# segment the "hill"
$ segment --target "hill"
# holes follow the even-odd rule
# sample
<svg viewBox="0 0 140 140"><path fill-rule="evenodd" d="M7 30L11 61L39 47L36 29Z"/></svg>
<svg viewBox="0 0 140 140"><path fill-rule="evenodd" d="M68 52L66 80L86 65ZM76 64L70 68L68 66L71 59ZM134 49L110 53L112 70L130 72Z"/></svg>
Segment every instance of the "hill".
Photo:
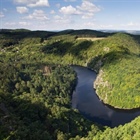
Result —
<svg viewBox="0 0 140 140"><path fill-rule="evenodd" d="M121 33L107 33L91 30L67 30L58 32L38 31L31 31L23 29L17 30L0 30L0 86L1 84L0 93L0 139L61 139L59 140L68 139L81 139L79 138L92 139L94 134L96 139L104 139L106 134L109 133L109 136L115 139L112 135L118 134L118 138L126 136L135 138L139 137L139 123L135 123L139 121L139 118L125 126L120 126L113 129L96 124L85 119L75 110L71 109L71 96L76 84L76 74L69 66L69 64L73 64L85 66L96 71L98 75L95 84L93 85L100 99L105 103L117 108L131 109L140 107L140 60L140 41L138 35L132 35ZM126 131L125 135L121 133L124 128ZM97 39L103 37L102 41ZM92 38L91 40L87 40L87 38ZM83 39L77 39L81 37Z"/></svg>
<svg viewBox="0 0 140 140"><path fill-rule="evenodd" d="M106 33L99 31L87 29L76 30L68 29L70 30L66 30L58 32L58 35L64 35L69 34L70 35L74 35L78 37L106 37L110 35L112 35L112 33Z"/></svg>

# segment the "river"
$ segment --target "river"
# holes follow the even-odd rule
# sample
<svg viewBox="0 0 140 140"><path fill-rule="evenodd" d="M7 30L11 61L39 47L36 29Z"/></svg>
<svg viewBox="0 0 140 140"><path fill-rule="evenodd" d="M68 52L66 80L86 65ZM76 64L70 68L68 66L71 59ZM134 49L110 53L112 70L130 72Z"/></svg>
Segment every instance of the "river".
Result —
<svg viewBox="0 0 140 140"><path fill-rule="evenodd" d="M135 118L140 115L140 109L125 110L123 109L116 109L107 105L103 104L103 102L99 100L98 96L97 96L95 91L93 87L93 82L95 81L96 77L96 73L93 71L85 67L79 66L72 66L72 68L76 71L78 80L77 82L78 82L72 97L72 107L79 110L79 111L84 117L100 124L105 125L112 127L119 126L117 125L122 125L129 122Z"/></svg>

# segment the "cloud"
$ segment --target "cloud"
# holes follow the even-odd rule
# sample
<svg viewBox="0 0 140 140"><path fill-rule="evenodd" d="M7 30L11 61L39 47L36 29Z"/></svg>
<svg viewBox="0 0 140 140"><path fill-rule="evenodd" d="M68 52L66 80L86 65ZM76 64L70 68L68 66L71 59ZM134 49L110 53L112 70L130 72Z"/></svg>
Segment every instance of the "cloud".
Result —
<svg viewBox="0 0 140 140"><path fill-rule="evenodd" d="M29 7L33 7L44 6L49 6L49 4L48 0L38 0L40 1L36 1L35 3L28 4Z"/></svg>
<svg viewBox="0 0 140 140"><path fill-rule="evenodd" d="M31 23L27 22L21 21L23 22L19 22L19 25L24 26L29 26L30 24Z"/></svg>
<svg viewBox="0 0 140 140"><path fill-rule="evenodd" d="M124 28L125 27L131 28L129 27L134 28L139 28L140 26L140 24L138 22L134 22L130 21L132 22L126 23L124 25L124 23L119 26Z"/></svg>
<svg viewBox="0 0 140 140"><path fill-rule="evenodd" d="M66 2L74 2L78 0L76 0L63 0Z"/></svg>
<svg viewBox="0 0 140 140"><path fill-rule="evenodd" d="M34 10L34 12L26 17L23 18L26 19L31 19L44 20L48 20L48 18L46 14L45 14L43 10Z"/></svg>
<svg viewBox="0 0 140 140"><path fill-rule="evenodd" d="M132 26L136 25L132 22L131 22L126 25L130 26Z"/></svg>
<svg viewBox="0 0 140 140"><path fill-rule="evenodd" d="M58 15L55 15L54 18L54 23L60 24L64 24L62 25L66 24L70 24L74 21L70 20L72 19L64 16L63 17Z"/></svg>
<svg viewBox="0 0 140 140"><path fill-rule="evenodd" d="M55 14L54 19L59 20L63 20L63 17L59 16L60 15L56 15Z"/></svg>
<svg viewBox="0 0 140 140"><path fill-rule="evenodd" d="M7 9L5 8L2 9L4 10L2 11L7 12Z"/></svg>
<svg viewBox="0 0 140 140"><path fill-rule="evenodd" d="M55 11L53 10L52 9L50 13L52 14L55 14Z"/></svg>
<svg viewBox="0 0 140 140"><path fill-rule="evenodd" d="M16 21L14 22L6 22L5 24L6 28L22 28L24 25L24 27L28 27L32 24L31 23L23 21L18 21L20 22Z"/></svg>
<svg viewBox="0 0 140 140"><path fill-rule="evenodd" d="M28 0L14 0L15 3L24 4L26 4L30 1Z"/></svg>
<svg viewBox="0 0 140 140"><path fill-rule="evenodd" d="M0 18L4 17L5 15L4 16L3 12L0 12Z"/></svg>
<svg viewBox="0 0 140 140"><path fill-rule="evenodd" d="M70 5L66 7L65 6L60 9L59 12L60 12L67 15L77 15L82 13L75 8Z"/></svg>
<svg viewBox="0 0 140 140"><path fill-rule="evenodd" d="M94 16L94 13L89 13L91 12L87 13L83 13L83 14L82 18L85 19L86 19L90 18Z"/></svg>
<svg viewBox="0 0 140 140"><path fill-rule="evenodd" d="M14 0L14 2L20 4L24 4L28 6L29 7L36 7L49 6L49 4L48 0Z"/></svg>
<svg viewBox="0 0 140 140"><path fill-rule="evenodd" d="M84 0L81 5L82 6L77 6L78 9L85 12L92 13L99 12L100 10L97 6L92 3L88 1L86 1Z"/></svg>
<svg viewBox="0 0 140 140"><path fill-rule="evenodd" d="M86 1L84 0L81 5L82 6L77 6L77 10L78 8L81 12L82 11L83 15L82 18L84 19L91 18L95 15L94 14L100 11L100 8L95 5L92 3L88 1Z"/></svg>
<svg viewBox="0 0 140 140"><path fill-rule="evenodd" d="M5 25L10 26L15 26L17 24L14 22L6 22Z"/></svg>
<svg viewBox="0 0 140 140"><path fill-rule="evenodd" d="M17 12L21 13L19 14L27 13L28 11L29 10L25 7L16 7Z"/></svg>
<svg viewBox="0 0 140 140"><path fill-rule="evenodd" d="M62 7L59 11L60 12L65 15L81 15L83 19L91 18L95 15L94 14L100 11L100 8L99 8L91 2L89 1L84 0L80 6L75 6L77 7L70 6L72 5Z"/></svg>
<svg viewBox="0 0 140 140"><path fill-rule="evenodd" d="M110 29L114 27L114 26L110 24L108 25L100 25L98 26L102 29Z"/></svg>
<svg viewBox="0 0 140 140"><path fill-rule="evenodd" d="M127 26L138 26L140 24L136 23L135 23L131 21L131 22L128 23Z"/></svg>
<svg viewBox="0 0 140 140"><path fill-rule="evenodd" d="M93 22L87 22L83 24L85 25L84 26L92 28L95 27L95 23Z"/></svg>

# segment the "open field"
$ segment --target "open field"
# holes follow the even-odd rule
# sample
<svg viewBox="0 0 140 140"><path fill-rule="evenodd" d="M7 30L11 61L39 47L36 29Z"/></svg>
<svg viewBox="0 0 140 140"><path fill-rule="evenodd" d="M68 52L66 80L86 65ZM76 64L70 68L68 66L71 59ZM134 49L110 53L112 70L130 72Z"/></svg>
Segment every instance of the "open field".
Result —
<svg viewBox="0 0 140 140"><path fill-rule="evenodd" d="M93 41L106 39L106 37L78 37L77 40L89 40Z"/></svg>

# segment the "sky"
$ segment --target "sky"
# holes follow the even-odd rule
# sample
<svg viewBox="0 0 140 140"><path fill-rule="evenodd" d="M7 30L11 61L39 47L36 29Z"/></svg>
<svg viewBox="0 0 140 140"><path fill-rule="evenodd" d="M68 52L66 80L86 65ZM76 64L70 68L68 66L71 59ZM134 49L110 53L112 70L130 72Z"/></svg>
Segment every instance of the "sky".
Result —
<svg viewBox="0 0 140 140"><path fill-rule="evenodd" d="M23 28L33 30L47 30L52 31L56 30L75 29L90 29L99 30L103 29L104 30L108 29L113 30L140 30L140 0L0 0L0 29L14 29Z"/></svg>

